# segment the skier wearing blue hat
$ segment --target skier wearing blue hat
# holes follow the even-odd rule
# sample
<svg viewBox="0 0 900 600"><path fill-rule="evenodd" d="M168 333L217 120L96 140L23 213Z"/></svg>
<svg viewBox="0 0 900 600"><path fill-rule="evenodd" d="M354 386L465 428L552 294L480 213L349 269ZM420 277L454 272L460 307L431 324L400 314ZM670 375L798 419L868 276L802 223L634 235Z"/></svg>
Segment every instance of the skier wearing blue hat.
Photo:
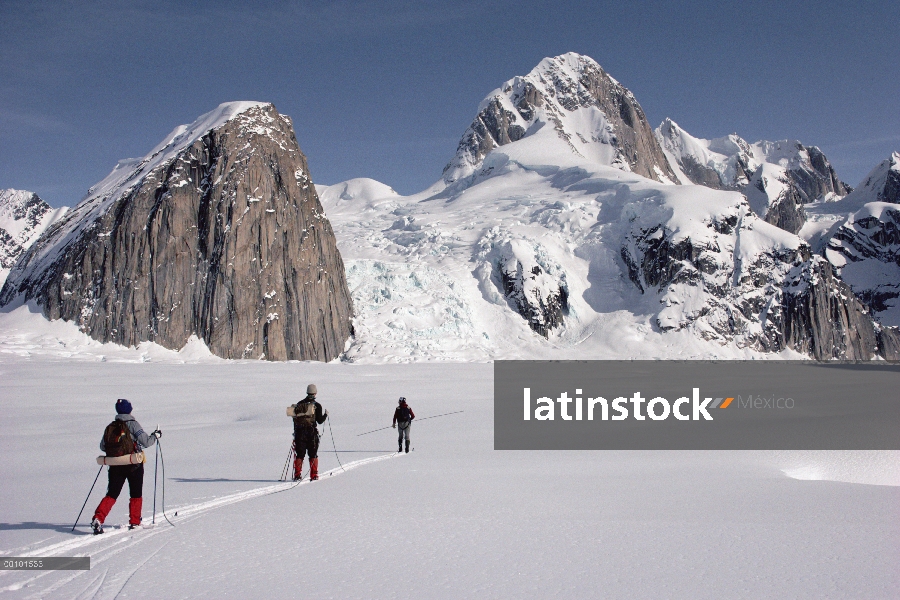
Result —
<svg viewBox="0 0 900 600"><path fill-rule="evenodd" d="M133 405L126 399L118 399L115 405L116 413L115 420L107 426L100 444L100 449L110 457L131 455L155 444L161 436L159 429L148 434L131 414ZM106 496L102 499L95 512L91 524L94 535L103 533L103 524L127 480L129 484L130 499L129 508L129 530L141 524L142 498L142 487L144 471L143 462L135 464L108 466L108 490Z"/></svg>

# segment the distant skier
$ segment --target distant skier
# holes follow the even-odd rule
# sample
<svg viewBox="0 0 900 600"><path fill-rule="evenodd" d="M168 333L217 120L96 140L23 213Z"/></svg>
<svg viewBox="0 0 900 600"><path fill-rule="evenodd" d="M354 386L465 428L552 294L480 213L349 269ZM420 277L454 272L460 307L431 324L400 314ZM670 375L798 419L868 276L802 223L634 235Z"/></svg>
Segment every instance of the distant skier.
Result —
<svg viewBox="0 0 900 600"><path fill-rule="evenodd" d="M407 404L405 397L400 397L399 401L399 405L395 410L393 421L392 428L397 428L399 424L398 453L403 451L403 442L405 438L405 452L408 453L410 445L410 434L411 422L415 417L413 411Z"/></svg>
<svg viewBox="0 0 900 600"><path fill-rule="evenodd" d="M144 471L143 463L131 465L108 466L108 492L96 509L91 524L94 535L104 533L103 525L108 514L118 497L127 479L129 486L130 499L129 508L129 529L133 529L141 524L142 501L142 486ZM126 399L118 399L115 405L117 414L114 421L107 426L100 444L100 448L109 457L124 456L138 452L155 444L161 435L159 430L147 434L131 414L133 405Z"/></svg>
<svg viewBox="0 0 900 600"><path fill-rule="evenodd" d="M287 413L294 420L294 447L295 451L294 470L294 481L298 480L302 477L303 462L305 455L309 452L310 464L310 480L318 480L318 459L317 454L319 442L319 437L316 424L321 424L326 420L328 413L315 399L317 392L317 386L310 383L307 388L307 396L297 404L289 406Z"/></svg>

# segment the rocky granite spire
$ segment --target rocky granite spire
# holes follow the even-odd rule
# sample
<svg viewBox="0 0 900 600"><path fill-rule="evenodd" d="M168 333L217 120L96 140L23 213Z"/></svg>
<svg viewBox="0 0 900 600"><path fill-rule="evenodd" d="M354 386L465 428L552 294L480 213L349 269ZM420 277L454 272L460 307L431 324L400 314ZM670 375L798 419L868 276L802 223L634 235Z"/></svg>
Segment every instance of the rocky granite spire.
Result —
<svg viewBox="0 0 900 600"><path fill-rule="evenodd" d="M18 261L0 294L0 305L21 299L36 301L48 318L73 321L92 338L131 346L147 340L179 350L193 334L204 340L214 354L227 358L264 358L270 360L330 360L340 355L351 332L351 302L333 232L318 199L289 118L279 114L271 103L226 103L189 126L179 127L144 159L124 161L79 204L45 232Z"/></svg>

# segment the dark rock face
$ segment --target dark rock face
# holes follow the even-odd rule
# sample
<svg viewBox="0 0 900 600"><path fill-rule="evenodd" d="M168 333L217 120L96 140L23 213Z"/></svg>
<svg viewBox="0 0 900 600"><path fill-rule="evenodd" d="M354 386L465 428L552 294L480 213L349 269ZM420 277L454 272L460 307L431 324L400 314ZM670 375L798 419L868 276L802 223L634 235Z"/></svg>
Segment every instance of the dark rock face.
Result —
<svg viewBox="0 0 900 600"><path fill-rule="evenodd" d="M529 75L506 82L493 97L488 98L459 143L456 156L444 170L444 180L449 184L471 173L492 149L521 139L531 132L547 125L552 126L577 154L581 145L594 143L607 144L614 148L615 164L654 180L677 182L676 177L663 153L642 109L632 93L613 79L593 59L571 53L542 61ZM609 127L602 132L581 130L576 126L567 123L568 116L578 110L593 107L603 111Z"/></svg>
<svg viewBox="0 0 900 600"><path fill-rule="evenodd" d="M767 210L764 216L765 221L794 234L798 233L806 221L806 217L803 206L803 197L791 178L786 177L779 182L784 186L777 194L772 194L765 188L761 174L755 174L752 179L758 190L769 197Z"/></svg>
<svg viewBox="0 0 900 600"><path fill-rule="evenodd" d="M705 186L714 189L729 189L728 185L722 181L719 173L715 170L699 163L693 156L685 155L679 162L679 166L692 183Z"/></svg>
<svg viewBox="0 0 900 600"><path fill-rule="evenodd" d="M804 203L808 203L828 193L832 193L839 196L844 196L852 191L850 187L839 179L831 164L818 147L810 146L806 148L812 169L794 169L789 171L797 188L801 191Z"/></svg>
<svg viewBox="0 0 900 600"><path fill-rule="evenodd" d="M784 286L782 338L775 341L781 345L812 356L817 359L868 360L876 356L879 350L875 324L867 308L853 294L849 287L834 275L831 265L818 256L793 271Z"/></svg>
<svg viewBox="0 0 900 600"><path fill-rule="evenodd" d="M865 206L840 225L828 241L824 256L839 269L842 279L850 285L856 295L878 315L891 310L900 296L900 210L873 203ZM896 321L887 324L897 325Z"/></svg>
<svg viewBox="0 0 900 600"><path fill-rule="evenodd" d="M782 141L773 143L760 143L764 146L780 146L785 149L793 145L793 151L786 170L786 179L792 184L802 203L810 203L827 194L834 194L838 196L844 196L850 192L851 188L841 181L837 176L831 164L818 147L812 146L805 146L799 142Z"/></svg>
<svg viewBox="0 0 900 600"><path fill-rule="evenodd" d="M809 247L797 238L783 239L784 233L770 232L745 203L725 210L691 235L679 237L664 224L646 227L636 222L620 251L629 278L644 293L658 293L663 308L657 316L656 323L661 330L691 329L706 339L716 339L767 352L776 352L787 348L821 359L868 360L884 350L870 311L834 273L831 265L820 256L812 256Z"/></svg>
<svg viewBox="0 0 900 600"><path fill-rule="evenodd" d="M894 169L888 172L883 190L879 195L879 200L886 203L900 204L900 170Z"/></svg>
<svg viewBox="0 0 900 600"><path fill-rule="evenodd" d="M900 361L900 330L896 327L882 327L878 332L878 336L879 350L882 357L889 361Z"/></svg>
<svg viewBox="0 0 900 600"><path fill-rule="evenodd" d="M545 284L546 275L539 265L532 265L530 269L523 268L523 264L515 259L503 261L499 264L504 294L515 310L525 318L532 330L547 338L551 330L563 324L564 315L568 314L568 291L564 283L552 282L549 286Z"/></svg>
<svg viewBox="0 0 900 600"><path fill-rule="evenodd" d="M481 282L482 292L488 300L494 303L507 306L524 318L530 329L546 338L557 328L562 326L569 311L569 289L563 267L552 259L546 248L538 241L498 227L486 232L479 242L480 249L474 258L477 266L473 273Z"/></svg>
<svg viewBox="0 0 900 600"><path fill-rule="evenodd" d="M94 339L132 346L146 340L179 350L193 333L203 340L214 354L226 358L264 358L270 360L330 360L340 355L351 332L351 302L333 232L320 204L289 119L277 113L274 106L262 104L242 111L210 130L202 131L174 156L149 170L158 153L148 156L110 195L90 197L47 231L20 260L0 294L3 305L20 296L37 301L48 318L71 320Z"/></svg>
<svg viewBox="0 0 900 600"><path fill-rule="evenodd" d="M486 108L481 111L465 134L459 145L470 149L475 156L483 157L496 147L516 141L524 137L525 129L516 123L517 118L513 112L504 109L498 100L493 99Z"/></svg>

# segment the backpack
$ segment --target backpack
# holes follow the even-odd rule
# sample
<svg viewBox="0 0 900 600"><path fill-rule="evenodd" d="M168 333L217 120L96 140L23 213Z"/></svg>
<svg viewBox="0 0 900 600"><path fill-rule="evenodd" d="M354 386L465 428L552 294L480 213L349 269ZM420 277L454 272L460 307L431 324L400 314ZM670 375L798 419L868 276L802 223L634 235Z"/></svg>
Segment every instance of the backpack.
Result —
<svg viewBox="0 0 900 600"><path fill-rule="evenodd" d="M295 423L305 426L315 426L315 401L301 401L296 404L294 410L294 415Z"/></svg>
<svg viewBox="0 0 900 600"><path fill-rule="evenodd" d="M126 456L135 452L136 446L126 422L119 420L115 420L106 427L103 437L106 456L111 457Z"/></svg>
<svg viewBox="0 0 900 600"><path fill-rule="evenodd" d="M398 422L406 422L411 421L411 415L409 407L406 405L402 405L398 407Z"/></svg>

